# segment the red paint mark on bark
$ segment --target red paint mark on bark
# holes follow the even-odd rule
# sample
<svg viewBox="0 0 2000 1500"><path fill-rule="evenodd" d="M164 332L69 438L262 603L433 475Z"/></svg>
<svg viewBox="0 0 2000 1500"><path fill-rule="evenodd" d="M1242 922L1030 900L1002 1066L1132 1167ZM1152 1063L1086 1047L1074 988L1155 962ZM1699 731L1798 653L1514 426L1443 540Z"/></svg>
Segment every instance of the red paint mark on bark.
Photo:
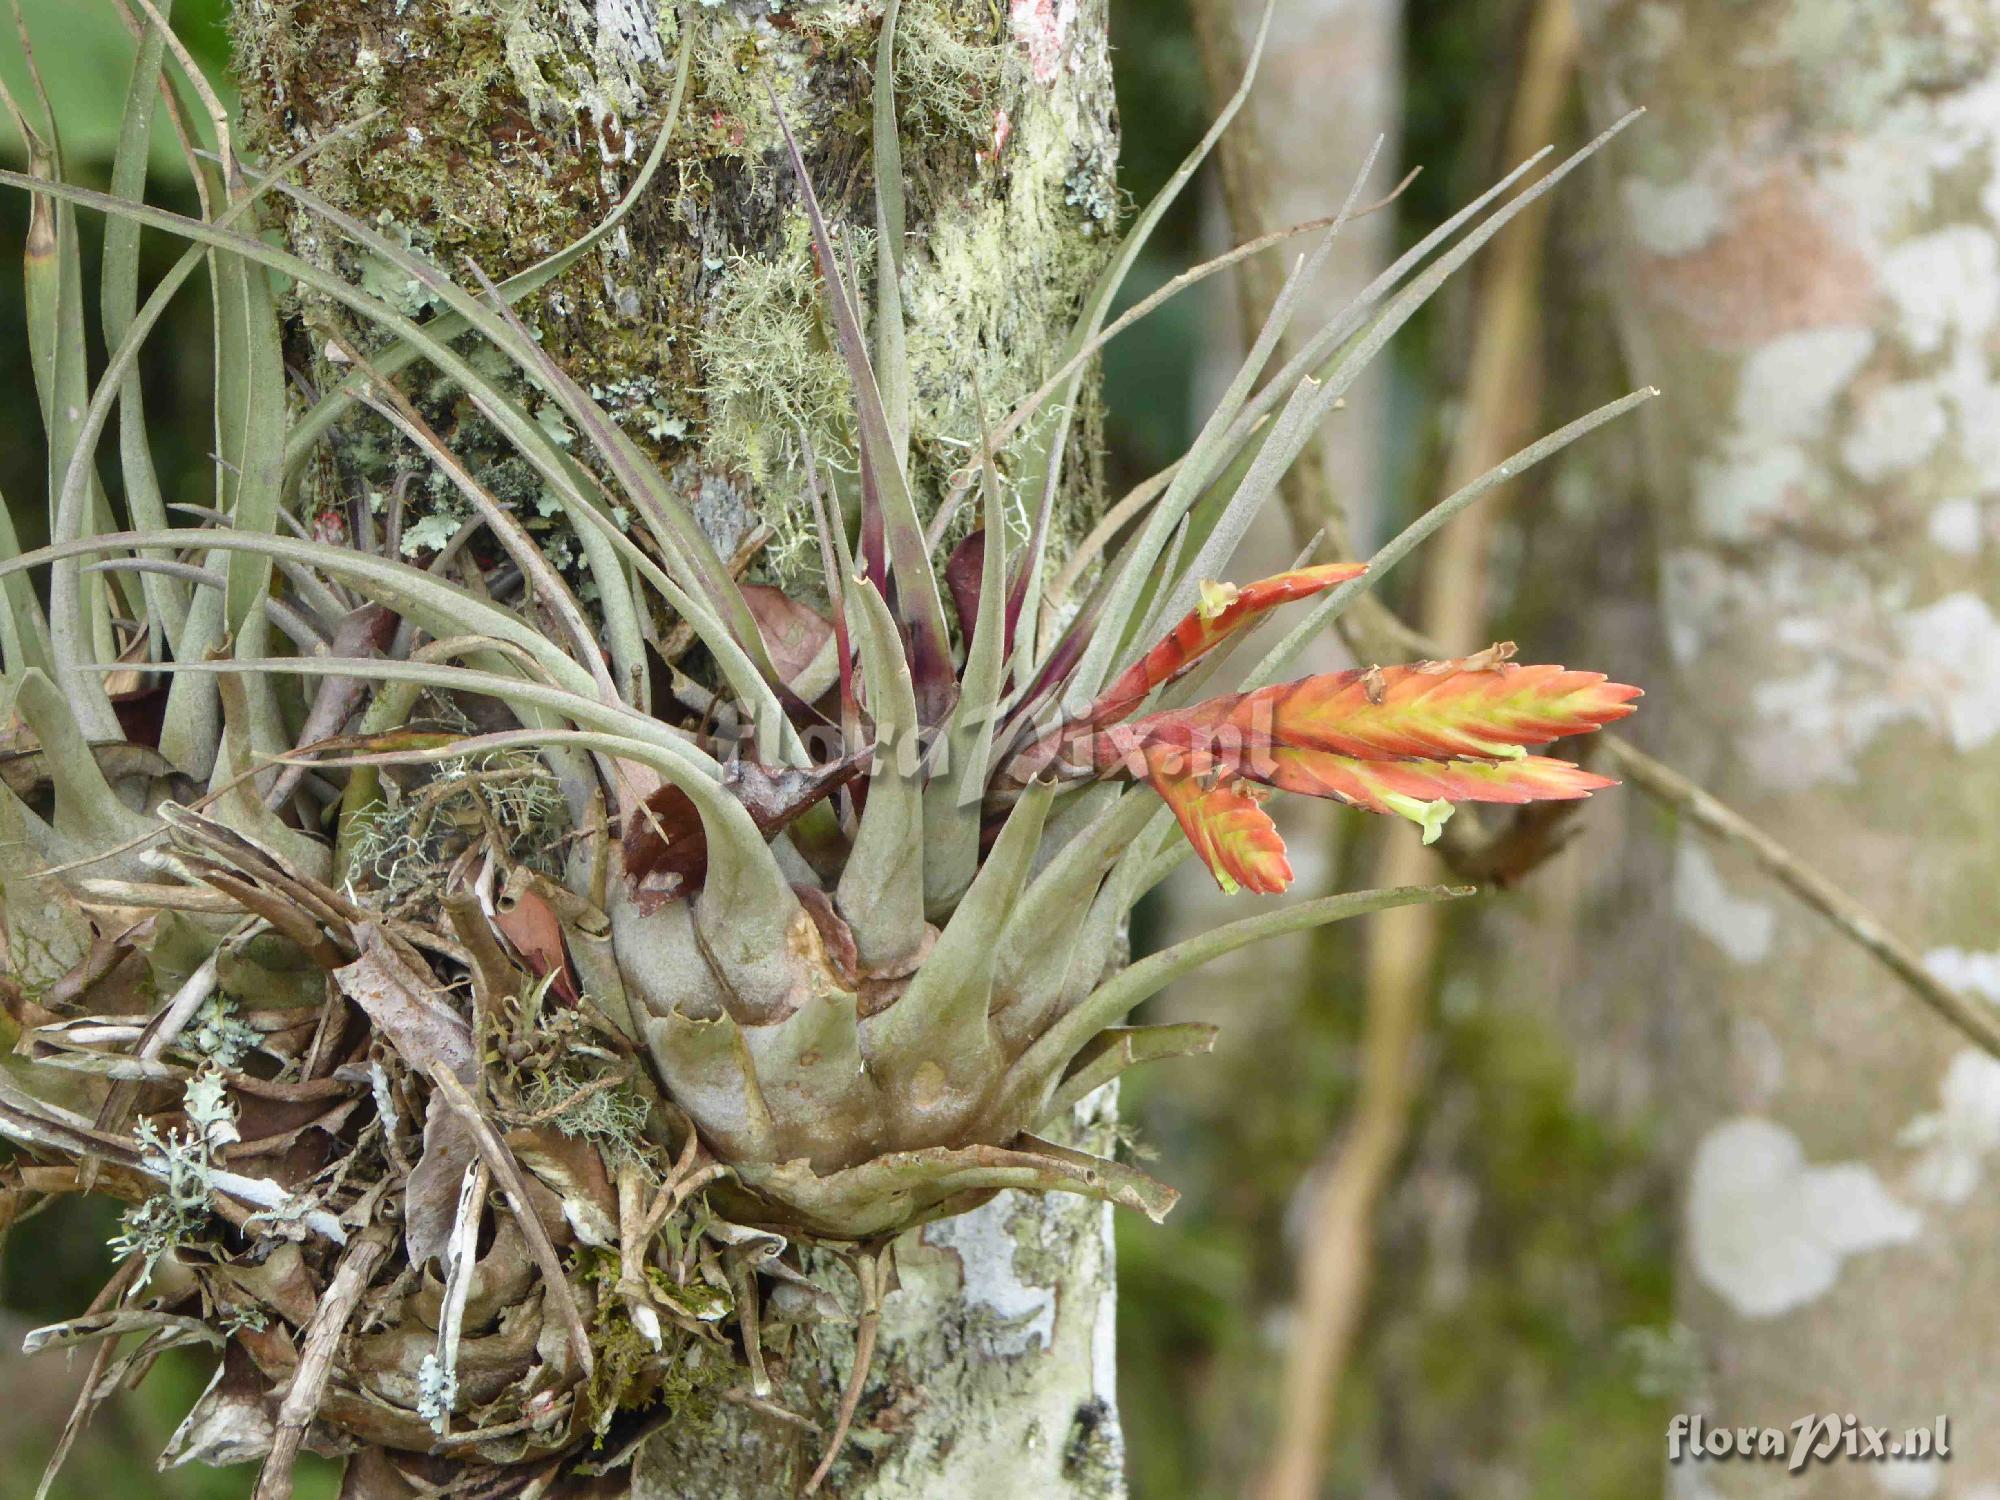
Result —
<svg viewBox="0 0 2000 1500"><path fill-rule="evenodd" d="M1033 75L1037 82L1047 84L1056 78L1062 63L1066 42L1076 15L1076 0L1010 0L1010 18L1015 35L1027 49Z"/></svg>

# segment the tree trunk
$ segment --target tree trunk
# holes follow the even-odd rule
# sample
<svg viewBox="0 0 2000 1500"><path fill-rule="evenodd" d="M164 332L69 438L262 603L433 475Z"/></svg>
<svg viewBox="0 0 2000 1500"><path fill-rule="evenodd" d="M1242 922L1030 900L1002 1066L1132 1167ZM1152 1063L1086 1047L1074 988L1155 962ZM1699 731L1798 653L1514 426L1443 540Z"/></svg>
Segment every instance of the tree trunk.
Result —
<svg viewBox="0 0 2000 1500"><path fill-rule="evenodd" d="M497 280L578 239L618 201L654 142L671 90L683 23L695 27L686 106L662 173L616 235L522 308L550 351L657 457L722 549L780 585L813 578L819 568L797 462L802 427L821 453L842 458L846 379L819 325L816 275L767 87L774 87L822 196L866 268L874 220L869 95L882 5L866 0L808 7L709 0L683 10L631 0L317 0L310 5L239 0L235 27L250 135L275 158L379 108L383 118L316 158L306 176L315 192L395 232L459 275L468 259ZM895 71L910 219L903 293L915 390L913 470L921 498L980 431L980 399L997 415L1043 379L1116 227L1115 131L1103 0L903 0ZM881 1346L831 1492L846 1496L1119 1495L1123 1449L1113 1402L1113 1276L1107 1217L1096 1203L1004 1195L980 1211L912 1235L898 1249L901 1289L886 1298ZM656 1498L790 1495L819 1457L852 1359L852 1330L801 1330L776 1371L776 1402L817 1422L817 1436L740 1403L678 1418L639 1461L633 1493ZM309 510L362 483L422 495L423 468L361 422L342 431L306 497ZM1055 566L1097 508L1095 417L1085 409L1054 530ZM447 431L505 499L533 503L533 488L470 418ZM326 378L314 325L332 312L306 305L294 325L294 359ZM348 254L301 216L286 226L299 252L336 262ZM1083 1137L1105 1150L1113 1125L1109 1092L1092 1102Z"/></svg>
<svg viewBox="0 0 2000 1500"><path fill-rule="evenodd" d="M1621 227L1626 344L1636 375L1666 389L1644 433L1662 543L1663 606L1672 659L1645 681L1678 765L1860 897L1951 981L2000 1002L1991 895L2000 870L2000 548L1992 497L2000 483L2000 183L1999 22L1990 8L1916 2L1845 8L1796 0L1589 5L1585 61L1603 118L1642 102L1655 113L1612 152L1605 179ZM2000 1194L1986 1176L2000 1112L2000 1064L1939 1022L1875 965L1735 859L1682 833L1672 900L1682 938L1654 996L1679 1029L1668 1070L1685 1194L1680 1309L1701 1357L1682 1408L1731 1425L1783 1425L1825 1411L1896 1431L1951 1417L1951 1463L1836 1463L1819 1471L1815 1496L1971 1494L2000 1470L1999 1391L1987 1325ZM1799 1493L1784 1463L1682 1463L1682 1494L1751 1496Z"/></svg>
<svg viewBox="0 0 2000 1500"><path fill-rule="evenodd" d="M870 1500L1016 1500L1023 1496L1105 1500L1124 1495L1124 1446L1115 1403L1116 1290L1109 1205L1066 1195L1036 1196L1007 1192L985 1207L908 1234L895 1250L901 1289L886 1298L880 1344L833 1494ZM792 1495L824 1447L824 1436L801 1435L745 1407L724 1405L708 1421L673 1424L642 1454L632 1492L636 1500L765 1500ZM829 1425L852 1363L852 1330L830 1328L794 1350L775 1400ZM1115 1087L1086 1100L1082 1146L1096 1153L1113 1149Z"/></svg>

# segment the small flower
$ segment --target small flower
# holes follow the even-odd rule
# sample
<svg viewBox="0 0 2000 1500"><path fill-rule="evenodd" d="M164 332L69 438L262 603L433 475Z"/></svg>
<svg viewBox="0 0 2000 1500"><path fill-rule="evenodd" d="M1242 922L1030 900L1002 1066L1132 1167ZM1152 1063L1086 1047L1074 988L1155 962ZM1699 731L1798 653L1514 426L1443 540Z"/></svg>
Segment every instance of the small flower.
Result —
<svg viewBox="0 0 2000 1500"><path fill-rule="evenodd" d="M1425 801L1400 793L1391 792L1383 795L1381 800L1390 811L1417 824L1422 829L1422 844L1433 845L1441 835L1443 827L1455 810L1454 804L1443 799Z"/></svg>
<svg viewBox="0 0 2000 1500"><path fill-rule="evenodd" d="M1241 591L1235 584L1205 579L1198 583L1198 611L1202 620L1211 621L1216 619L1238 599Z"/></svg>

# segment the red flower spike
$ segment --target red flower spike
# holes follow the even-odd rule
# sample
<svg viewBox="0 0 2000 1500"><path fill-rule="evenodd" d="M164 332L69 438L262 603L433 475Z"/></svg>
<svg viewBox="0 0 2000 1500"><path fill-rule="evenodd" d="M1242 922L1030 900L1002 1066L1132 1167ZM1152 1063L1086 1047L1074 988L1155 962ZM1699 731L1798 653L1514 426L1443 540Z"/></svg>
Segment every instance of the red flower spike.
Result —
<svg viewBox="0 0 2000 1500"><path fill-rule="evenodd" d="M1084 720L1091 728L1114 722L1138 706L1151 691L1180 674L1227 639L1258 621L1269 610L1290 601L1305 598L1367 572L1364 564L1340 563L1295 570L1242 586L1203 584L1203 601L1180 621L1166 637L1113 683L1089 710Z"/></svg>
<svg viewBox="0 0 2000 1500"><path fill-rule="evenodd" d="M1450 760L1364 760L1306 748L1278 747L1245 756L1242 773L1285 792L1337 800L1367 811L1381 813L1393 810L1382 799L1392 794L1423 801L1507 803L1578 799L1617 783L1559 759L1535 756L1487 762Z"/></svg>
<svg viewBox="0 0 2000 1500"><path fill-rule="evenodd" d="M1588 732L1629 715L1640 690L1589 672L1572 672L1558 666L1501 664L1468 668L1458 661L1318 675L1240 695L1215 698L1186 710L1151 716L1130 726L1144 740L1194 747L1221 741L1239 745L1280 744L1363 758L1498 759L1561 737Z"/></svg>
<svg viewBox="0 0 2000 1500"><path fill-rule="evenodd" d="M1224 780L1211 784L1187 770L1188 758L1168 747L1147 752L1150 784L1173 811L1190 843L1226 895L1243 888L1257 894L1278 894L1288 888L1293 878L1282 837L1258 800Z"/></svg>

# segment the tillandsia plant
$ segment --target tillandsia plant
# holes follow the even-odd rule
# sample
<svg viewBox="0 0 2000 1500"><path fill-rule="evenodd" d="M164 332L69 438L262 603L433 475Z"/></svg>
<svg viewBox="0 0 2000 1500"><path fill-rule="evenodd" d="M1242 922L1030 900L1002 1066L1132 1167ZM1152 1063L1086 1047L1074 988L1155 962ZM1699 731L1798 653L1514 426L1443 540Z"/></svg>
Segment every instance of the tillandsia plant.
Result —
<svg viewBox="0 0 2000 1500"><path fill-rule="evenodd" d="M427 1452L539 1494L578 1465L615 1463L662 1413L739 1389L765 1401L777 1328L839 1315L806 1247L852 1256L866 1299L890 1285L895 1236L1009 1190L1081 1193L1162 1216L1176 1195L1144 1173L1053 1139L1078 1101L1134 1064L1206 1050L1212 1027L1125 1025L1139 1003L1210 958L1264 937L1461 891L1442 887L1331 894L1257 913L1122 967L1131 908L1189 851L1245 898L1284 892L1292 876L1264 797L1283 790L1410 820L1430 840L1457 803L1578 799L1609 782L1532 749L1625 716L1637 690L1493 649L1476 656L1285 679L1297 651L1435 528L1490 489L1643 398L1594 411L1437 505L1368 563L1311 563L1241 586L1220 581L1252 517L1372 356L1457 267L1587 152L1511 196L1533 160L1425 238L1274 372L1266 366L1368 172L1292 275L1236 378L1185 457L1142 495L1122 544L1075 606L1049 586L1049 520L1080 381L1102 343L1160 299L1109 318L1126 270L1243 95L1122 240L1041 388L969 443L973 457L935 495L915 493L899 279L903 223L888 5L876 60L873 308L786 130L788 167L822 275L824 322L851 384L852 473L800 446L824 569L813 598L739 581L677 491L515 316L513 305L594 247L649 185L671 142L671 112L630 194L592 236L504 282L447 270L294 184L298 160L256 168L148 1L138 0L140 51L110 193L67 181L47 100L5 101L29 147L28 277L32 364L48 425L50 546L26 553L0 532L4 997L24 1064L0 1078L6 1221L63 1192L105 1192L127 1203L119 1271L87 1316L35 1336L41 1346L101 1341L88 1407L173 1344L218 1345L219 1374L173 1442L177 1459L265 1459L263 1492L283 1493L300 1445ZM216 305L216 494L170 508L153 473L134 357L178 287L205 266ZM337 541L297 523L290 504L315 448L357 403L371 408L457 490L464 519L437 526L358 503ZM436 433L397 377L422 360L532 465L578 563L565 568ZM420 324L362 286L259 237L259 203L272 194L425 290L440 311ZM147 133L169 55L210 114L215 152L164 90L206 208L182 217L143 202ZM317 329L348 375L291 403L280 353L279 277L373 332ZM103 376L87 380L77 209L105 214ZM188 250L141 304L134 247L142 228L184 238ZM114 413L129 530L116 530L95 454ZM572 453L525 404L532 389L586 440ZM966 506L982 523L940 557ZM699 15L682 23L681 82Z"/></svg>

